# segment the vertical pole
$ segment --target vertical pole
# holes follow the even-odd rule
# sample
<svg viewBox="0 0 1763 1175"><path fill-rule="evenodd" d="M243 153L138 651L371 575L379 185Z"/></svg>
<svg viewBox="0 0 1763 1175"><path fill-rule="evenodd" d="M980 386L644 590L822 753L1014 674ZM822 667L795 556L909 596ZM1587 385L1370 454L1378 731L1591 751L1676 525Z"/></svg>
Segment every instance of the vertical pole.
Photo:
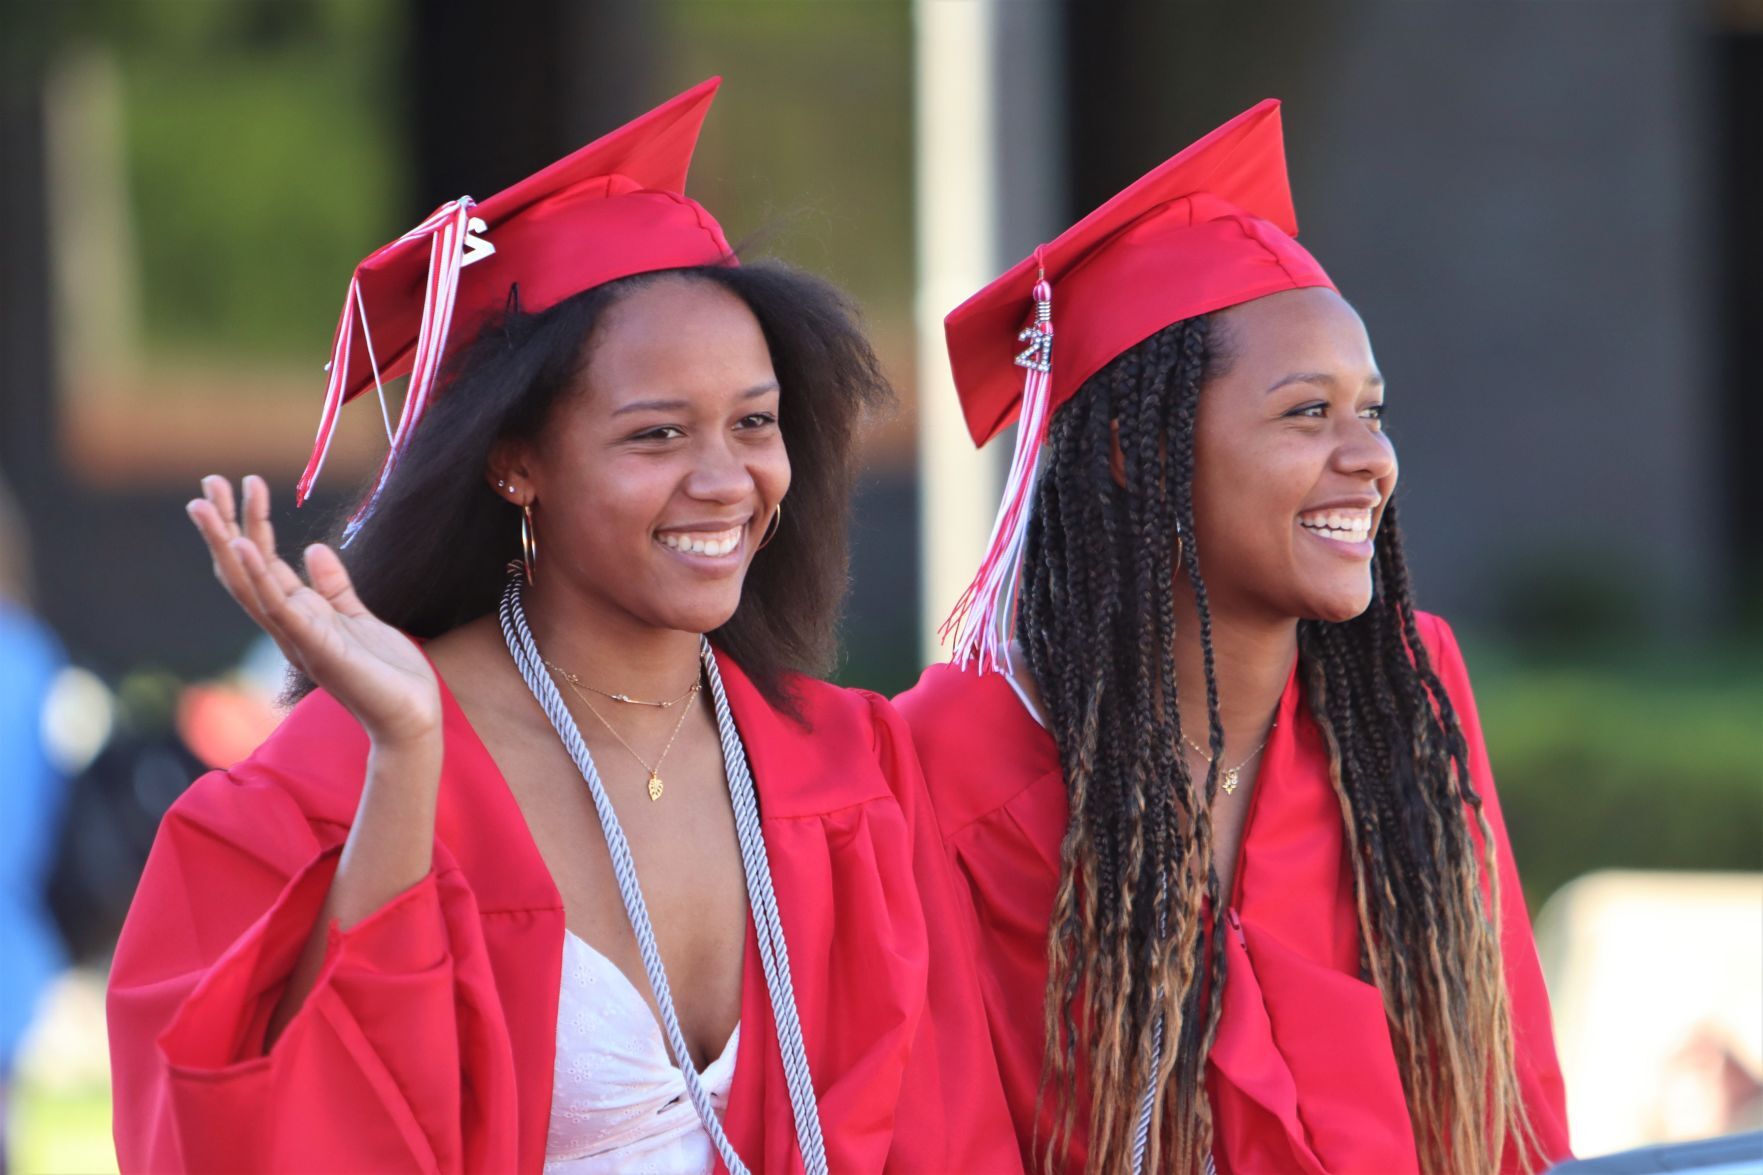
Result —
<svg viewBox="0 0 1763 1175"><path fill-rule="evenodd" d="M995 461L973 449L957 403L944 347L943 315L996 274L995 213L997 202L995 155L996 129L994 63L995 0L914 0L916 294L920 565L920 651L927 663L941 656L936 631L974 571L988 535L1001 484Z"/></svg>

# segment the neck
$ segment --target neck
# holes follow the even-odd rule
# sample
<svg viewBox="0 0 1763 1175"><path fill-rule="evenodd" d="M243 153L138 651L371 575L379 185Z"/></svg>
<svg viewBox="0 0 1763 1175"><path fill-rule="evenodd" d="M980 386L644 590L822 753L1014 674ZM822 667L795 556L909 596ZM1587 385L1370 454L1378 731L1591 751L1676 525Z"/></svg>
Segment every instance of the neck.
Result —
<svg viewBox="0 0 1763 1175"><path fill-rule="evenodd" d="M543 658L593 687L642 699L659 700L676 696L697 678L700 634L652 626L626 614L588 600L541 576L522 596L528 621Z"/></svg>
<svg viewBox="0 0 1763 1175"><path fill-rule="evenodd" d="M1252 753L1266 735L1290 676L1297 649L1297 620L1290 618L1258 618L1232 614L1214 604L1212 615L1212 643L1221 722L1224 733L1223 763L1228 767ZM1178 601L1175 659L1184 734L1204 748L1208 743L1204 656L1194 600Z"/></svg>

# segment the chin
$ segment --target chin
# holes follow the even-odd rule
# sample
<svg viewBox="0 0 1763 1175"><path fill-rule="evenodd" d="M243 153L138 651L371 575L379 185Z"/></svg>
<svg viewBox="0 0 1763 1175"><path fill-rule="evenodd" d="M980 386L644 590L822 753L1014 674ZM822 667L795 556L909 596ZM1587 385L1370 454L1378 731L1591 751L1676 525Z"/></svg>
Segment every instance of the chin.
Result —
<svg viewBox="0 0 1763 1175"><path fill-rule="evenodd" d="M1336 585L1332 590L1306 592L1305 605L1302 614L1304 618L1329 623L1341 623L1352 620L1365 613L1374 600L1372 588L1368 579L1362 583Z"/></svg>
<svg viewBox="0 0 1763 1175"><path fill-rule="evenodd" d="M648 619L657 626L678 631L708 633L722 627L733 617L740 602L737 594L733 599L710 601L680 601L675 605L654 609Z"/></svg>

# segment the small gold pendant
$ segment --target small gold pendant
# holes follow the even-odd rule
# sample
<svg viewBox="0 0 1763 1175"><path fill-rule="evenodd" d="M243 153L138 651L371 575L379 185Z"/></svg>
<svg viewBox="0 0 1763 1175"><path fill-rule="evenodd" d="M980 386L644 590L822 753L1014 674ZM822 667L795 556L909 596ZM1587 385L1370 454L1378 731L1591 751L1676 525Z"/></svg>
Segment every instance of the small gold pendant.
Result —
<svg viewBox="0 0 1763 1175"><path fill-rule="evenodd" d="M1233 794L1239 785L1240 779L1239 775L1240 769L1227 769L1223 775L1221 783L1222 788L1227 795Z"/></svg>
<svg viewBox="0 0 1763 1175"><path fill-rule="evenodd" d="M647 784L648 795L652 802L658 801L662 794L664 785L658 773L651 770Z"/></svg>

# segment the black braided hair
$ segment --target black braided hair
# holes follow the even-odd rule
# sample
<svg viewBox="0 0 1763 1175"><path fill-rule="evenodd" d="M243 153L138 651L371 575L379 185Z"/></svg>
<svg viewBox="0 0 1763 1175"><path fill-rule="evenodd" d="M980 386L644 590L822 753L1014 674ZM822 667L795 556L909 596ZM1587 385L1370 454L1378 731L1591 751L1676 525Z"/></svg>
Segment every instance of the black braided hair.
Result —
<svg viewBox="0 0 1763 1175"><path fill-rule="evenodd" d="M1213 1142L1203 1069L1217 1029L1225 975L1223 917L1210 814L1223 746L1208 599L1194 534L1194 438L1201 389L1229 360L1211 316L1177 322L1123 353L1088 381L1052 422L1027 543L1016 629L1061 755L1070 811L1049 935L1042 1096L1054 1098L1054 1132L1041 1153L1052 1170L1072 1136L1086 1137L1088 1171L1128 1170L1147 1080L1153 1099L1146 1170L1199 1171ZM1384 510L1373 571L1374 600L1365 613L1344 623L1300 622L1300 660L1308 706L1324 737L1354 864L1366 975L1383 993L1422 1162L1430 1172L1493 1170L1507 1141L1535 1145L1517 1088L1495 912L1498 900L1491 836L1469 777L1467 743L1419 636L1393 503ZM1207 738L1213 766L1196 780L1180 753L1182 722L1174 658L1178 569L1192 589L1203 656ZM1146 1072L1160 1018L1165 1042L1157 1072ZM1117 437L1124 477L1117 485L1109 460Z"/></svg>

